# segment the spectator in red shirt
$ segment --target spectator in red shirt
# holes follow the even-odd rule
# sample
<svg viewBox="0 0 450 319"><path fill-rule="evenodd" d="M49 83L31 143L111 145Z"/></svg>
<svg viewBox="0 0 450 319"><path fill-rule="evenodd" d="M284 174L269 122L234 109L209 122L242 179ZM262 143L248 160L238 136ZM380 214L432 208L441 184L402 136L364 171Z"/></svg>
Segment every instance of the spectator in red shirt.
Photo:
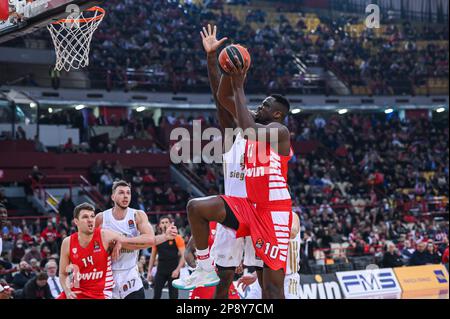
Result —
<svg viewBox="0 0 450 319"><path fill-rule="evenodd" d="M150 173L148 169L146 169L144 170L143 183L145 184L157 183L157 179L151 174Z"/></svg>
<svg viewBox="0 0 450 319"><path fill-rule="evenodd" d="M64 146L64 152L74 152L74 147L73 143L72 138L68 138L68 139Z"/></svg>
<svg viewBox="0 0 450 319"><path fill-rule="evenodd" d="M30 234L29 235L29 231L27 227L24 227L23 230L22 235L22 239L23 239L25 243L30 244L31 244L35 241L34 240Z"/></svg>
<svg viewBox="0 0 450 319"><path fill-rule="evenodd" d="M55 240L60 236L60 235L55 228L51 222L47 222L47 227L43 230L41 234L41 238L45 240L43 241L48 241L50 236L51 237Z"/></svg>

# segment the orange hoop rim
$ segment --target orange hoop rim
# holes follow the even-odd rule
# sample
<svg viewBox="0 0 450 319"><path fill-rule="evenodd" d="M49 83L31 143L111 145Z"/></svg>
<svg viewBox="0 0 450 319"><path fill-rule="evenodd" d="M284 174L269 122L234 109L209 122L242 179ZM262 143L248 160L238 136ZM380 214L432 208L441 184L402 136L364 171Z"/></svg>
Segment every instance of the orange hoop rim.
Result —
<svg viewBox="0 0 450 319"><path fill-rule="evenodd" d="M69 19L61 19L54 22L51 24L71 23L88 23L94 21L101 20L104 16L106 12L103 8L96 6L94 6L84 11L96 11L100 12L100 14L94 17L89 18Z"/></svg>

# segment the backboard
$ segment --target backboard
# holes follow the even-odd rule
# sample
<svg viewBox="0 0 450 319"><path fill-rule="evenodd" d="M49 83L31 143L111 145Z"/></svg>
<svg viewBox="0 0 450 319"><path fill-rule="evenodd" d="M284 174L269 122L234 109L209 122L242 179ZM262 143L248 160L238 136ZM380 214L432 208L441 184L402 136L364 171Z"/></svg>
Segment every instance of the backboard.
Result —
<svg viewBox="0 0 450 319"><path fill-rule="evenodd" d="M71 4L77 5L82 11L93 6L101 4L103 0L0 0L0 43L16 38L35 31L46 26L50 23L62 18L66 18L70 13L66 11L66 7Z"/></svg>

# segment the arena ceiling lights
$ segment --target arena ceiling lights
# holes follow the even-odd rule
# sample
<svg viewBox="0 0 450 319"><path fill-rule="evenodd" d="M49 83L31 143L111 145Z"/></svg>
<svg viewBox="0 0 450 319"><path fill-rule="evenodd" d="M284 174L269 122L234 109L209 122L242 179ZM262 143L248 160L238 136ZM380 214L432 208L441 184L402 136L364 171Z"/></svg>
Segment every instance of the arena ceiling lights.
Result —
<svg viewBox="0 0 450 319"><path fill-rule="evenodd" d="M139 106L141 107L137 107L136 110L137 112L141 112L145 110L147 108L144 106Z"/></svg>
<svg viewBox="0 0 450 319"><path fill-rule="evenodd" d="M438 113L441 113L445 111L445 108L444 107L440 107L436 109L437 114Z"/></svg>
<svg viewBox="0 0 450 319"><path fill-rule="evenodd" d="M77 110L81 110L85 108L86 106L87 105L79 104L81 105L76 105L75 108Z"/></svg>
<svg viewBox="0 0 450 319"><path fill-rule="evenodd" d="M341 115L343 115L347 113L348 111L348 109L344 109L346 108L338 110L338 113Z"/></svg>
<svg viewBox="0 0 450 319"><path fill-rule="evenodd" d="M297 108L294 109L290 112L293 114L297 114L301 112L301 109Z"/></svg>
<svg viewBox="0 0 450 319"><path fill-rule="evenodd" d="M389 108L384 111L385 114L389 114L395 111L391 108Z"/></svg>

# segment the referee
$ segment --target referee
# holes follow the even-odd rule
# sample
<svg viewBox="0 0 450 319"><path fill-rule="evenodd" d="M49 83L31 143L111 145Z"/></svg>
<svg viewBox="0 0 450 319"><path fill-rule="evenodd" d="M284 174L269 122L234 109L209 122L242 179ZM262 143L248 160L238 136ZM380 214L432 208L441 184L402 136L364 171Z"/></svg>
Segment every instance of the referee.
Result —
<svg viewBox="0 0 450 319"><path fill-rule="evenodd" d="M168 283L169 295L169 299L178 299L178 290L172 286L172 280L179 278L180 271L184 265L185 261L184 259L185 245L183 238L178 234L174 240L170 240L153 247L151 257L149 263L147 280L154 283L154 295L153 299L161 299L162 290L167 282ZM158 227L161 232L165 233L167 229L171 224L171 219L167 216L162 216L159 221ZM152 270L156 260L157 254L158 256L157 270L155 277L152 276Z"/></svg>

